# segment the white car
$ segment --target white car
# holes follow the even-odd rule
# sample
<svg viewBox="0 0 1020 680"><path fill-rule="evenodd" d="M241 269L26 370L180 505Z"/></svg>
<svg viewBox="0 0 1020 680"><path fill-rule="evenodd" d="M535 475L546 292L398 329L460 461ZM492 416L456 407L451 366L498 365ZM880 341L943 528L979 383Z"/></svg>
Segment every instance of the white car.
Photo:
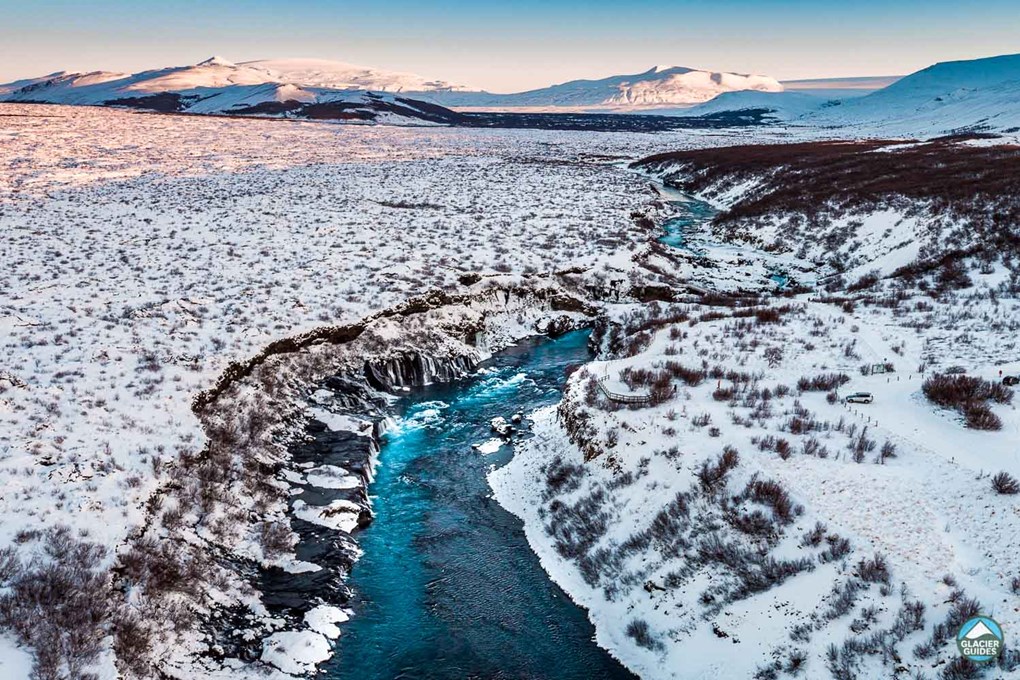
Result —
<svg viewBox="0 0 1020 680"><path fill-rule="evenodd" d="M874 399L873 395L871 393L863 392L856 392L846 396L844 400L847 403L861 403L865 404L872 403Z"/></svg>

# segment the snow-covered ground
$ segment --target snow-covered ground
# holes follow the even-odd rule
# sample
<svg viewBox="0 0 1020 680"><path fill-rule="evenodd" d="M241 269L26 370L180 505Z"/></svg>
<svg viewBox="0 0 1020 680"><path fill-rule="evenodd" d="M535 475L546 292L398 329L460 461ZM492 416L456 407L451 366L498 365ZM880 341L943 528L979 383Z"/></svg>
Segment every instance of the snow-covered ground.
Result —
<svg viewBox="0 0 1020 680"><path fill-rule="evenodd" d="M753 295L738 306L694 304L611 308L617 327L603 341L601 358L573 375L563 404L532 415L535 437L517 444L513 462L489 476L498 500L524 520L529 540L549 572L591 615L602 643L644 678L889 677L898 668L916 678L956 677L954 633L970 603L1012 628L1019 625L1020 508L1015 497L994 492L990 479L997 472L1020 477L1020 416L1015 402L991 405L1003 424L997 432L968 429L957 411L932 405L921 390L925 377L960 368L991 383L1020 370L1016 337L1020 316L1014 256L1004 250L994 263L958 258L971 283L937 294L924 282L881 281L868 290L830 295L818 290L787 296ZM914 259L917 249L892 245L918 240L923 209L909 217L880 210L842 222L862 271L878 268L883 276ZM684 254L681 264L709 260L687 275L709 290L770 290L749 271L744 285L734 288L734 274L754 261L752 241L770 242L772 225L748 220L737 244L719 244L692 228L703 245L697 258ZM824 261L827 249L806 242L759 254L757 259L796 272L811 263L793 255ZM659 393L660 404L641 407L615 406L596 385L600 381ZM714 197L723 209L757 190L753 181ZM726 449L738 454L721 479L706 485ZM1013 655L987 677L1014 677L1020 664ZM810 379L835 374L847 376L824 389L811 389ZM875 395L871 404L845 404L842 397L858 391ZM894 371L864 375L861 368L888 363ZM740 262L726 260L733 248L746 251Z"/></svg>
<svg viewBox="0 0 1020 680"><path fill-rule="evenodd" d="M202 451L207 439L190 406L196 393L209 387L231 362L248 358L270 342L321 326L349 322L433 288L461 291L460 275L543 272L626 260L649 234L631 215L655 199L645 181L612 162L656 150L662 136L488 130L356 128L325 124L152 115L96 108L1 105L0 117L0 218L5 266L0 278L0 339L5 357L0 364L0 547L16 545L23 560L43 549L41 530L64 524L77 536L108 548L100 563L110 564L129 533L153 510L145 503L179 457Z"/></svg>
<svg viewBox="0 0 1020 680"><path fill-rule="evenodd" d="M148 501L177 460L194 459L210 442L191 405L195 395L271 342L324 326L352 322L433 288L456 294L478 289L475 275L525 283L533 273L576 271L562 280L578 295L591 295L622 329L605 336L601 360L576 373L562 407L533 415L536 436L519 446L513 462L491 477L498 499L524 519L529 539L553 577L591 612L601 642L646 678L747 677L775 659L792 668L803 651L809 677L826 677L826 663L859 665L860 678L889 674L881 659L844 640L894 628L904 634L891 648L907 667L933 677L932 664L950 657L946 644L921 659L912 651L946 615L953 589L975 598L1009 631L1020 623L1014 604L1020 522L1015 501L992 493L987 475L1001 470L1020 476L1016 405L994 405L1004 429L987 434L965 429L955 412L932 408L920 394L919 366L930 373L959 364L986 378L1020 370L1016 357L1017 301L1005 261L969 272L975 285L935 297L914 288L888 306L874 288L854 304L814 292L758 302L773 312L733 316L737 308L703 304L639 305L626 295L630 285L690 282L702 290L773 291L773 271L797 272L798 283L817 283L816 250L765 253L706 231L691 237L699 256L677 257L652 243L672 210L664 193L623 162L664 150L788 139L787 129L640 134L439 128L370 128L299 122L154 115L85 107L0 105L0 230L5 261L0 298L0 543L24 560L56 551L67 536L44 532L63 524L74 538L106 546L91 562L107 567L149 528L140 523L171 513ZM344 610L315 608L301 630L279 630L260 657L280 672L305 672L328 655ZM646 390L626 367L653 369L671 360L709 376L688 385L678 371L662 404L637 410L612 409L589 384L602 376ZM883 252L905 240L888 233L914 224L893 214L853 220L863 262L884 272L910 258L906 245L886 263ZM836 371L851 376L839 391L873 391L876 403L847 408L819 391L798 392L798 380ZM353 481L341 467L320 466L281 472L279 479L345 491ZM334 512L297 504L295 513L317 524L352 529L358 507L335 501ZM493 348L528 331L536 319L528 310L507 308L502 328L488 328ZM727 445L739 452L739 463L706 486L696 476L704 459L715 460ZM0 637L0 675L29 664L27 652L7 634ZM100 638L95 669L104 680L117 676L110 640ZM363 347L401 339L399 323L379 320ZM360 421L312 409L330 429L363 431ZM893 619L912 616L917 601L926 606L923 632ZM861 364L895 363L895 373L862 377ZM465 311L459 318L429 317L439 328L476 318ZM765 479L788 491L793 505L783 507ZM247 446L268 447L265 432L247 432ZM546 531L554 524L575 533L558 536L567 558ZM890 572L864 563L880 552ZM776 559L761 585L762 555ZM169 665L181 677L198 677L194 668ZM815 542L809 538L817 521L827 526ZM810 625L791 639L794 621ZM738 200L739 187L717 202ZM896 455L878 457L887 441ZM292 560L292 572L314 568ZM829 616L837 601L850 608Z"/></svg>

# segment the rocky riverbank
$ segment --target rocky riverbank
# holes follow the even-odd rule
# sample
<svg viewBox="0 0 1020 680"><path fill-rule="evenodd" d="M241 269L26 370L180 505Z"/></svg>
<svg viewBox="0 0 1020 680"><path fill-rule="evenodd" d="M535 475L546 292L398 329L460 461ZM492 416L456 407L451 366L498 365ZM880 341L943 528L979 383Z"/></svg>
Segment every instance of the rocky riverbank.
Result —
<svg viewBox="0 0 1020 680"><path fill-rule="evenodd" d="M271 677L308 673L330 656L350 595L343 580L361 553L355 536L373 518L367 493L393 393L412 387L454 380L471 372L480 360L526 336L566 330L590 323L598 310L549 282L497 286L490 280L463 295L428 294L349 326L327 328L275 343L244 364L232 364L213 388L195 398L195 411L203 423L210 444L200 453L179 460L150 504L148 520L124 550L132 557L118 576L149 613L137 622L138 645L151 663L172 678L214 674L240 677L256 666Z"/></svg>

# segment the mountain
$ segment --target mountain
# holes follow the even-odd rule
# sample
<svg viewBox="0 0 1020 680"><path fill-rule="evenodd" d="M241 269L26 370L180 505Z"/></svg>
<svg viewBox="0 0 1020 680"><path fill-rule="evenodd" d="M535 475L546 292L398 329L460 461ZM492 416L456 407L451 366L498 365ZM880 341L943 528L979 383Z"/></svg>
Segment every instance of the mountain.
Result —
<svg viewBox="0 0 1020 680"><path fill-rule="evenodd" d="M1020 133L1020 54L970 60L939 63L901 78L889 77L892 82L881 89L864 95L846 94L856 87L873 87L882 78L844 79L842 88L845 92L836 99L815 95L833 91L837 80L793 81L784 92L750 91L723 92L708 102L669 114L683 116L703 116L753 111L766 113L763 118L791 122L798 125L846 130L852 134L928 138L963 132ZM830 87L811 87L824 83Z"/></svg>
<svg viewBox="0 0 1020 680"><path fill-rule="evenodd" d="M843 101L837 106L830 106L805 116L804 121L820 125L850 126L882 134L933 136L962 131L1014 131L1020 127L1020 54L970 60L939 63L909 75L878 91L863 97Z"/></svg>
<svg viewBox="0 0 1020 680"><path fill-rule="evenodd" d="M319 59L277 59L233 63L217 56L196 64L130 74L109 72L71 73L63 72L0 86L0 99L10 101L129 106L176 112L236 114L260 106L264 113L287 101L309 104L344 101L373 104L374 99L365 100L365 92L412 97L417 101L445 107L506 108L563 108L618 111L681 107L705 102L720 94L734 91L782 92L783 86L771 77L659 66L638 74L613 76L596 80L577 80L545 88L511 94L495 94L403 72L396 72ZM291 107L284 115L298 115L298 109Z"/></svg>
<svg viewBox="0 0 1020 680"><path fill-rule="evenodd" d="M838 98L843 99L851 97L867 95L890 85L904 76L874 76L812 79L780 81L786 90L828 98Z"/></svg>
<svg viewBox="0 0 1020 680"><path fill-rule="evenodd" d="M450 123L458 120L458 114L437 105L403 97L393 92L368 91L362 86L372 83L390 87L400 82L425 83L415 76L363 69L352 71L345 64L317 61L313 68L306 59L276 63L292 68L291 73L318 74L323 83L328 80L332 87L288 79L287 74L274 71L266 61L237 65L217 56L197 64L128 74L110 72L62 73L0 86L0 101L85 105L119 106L164 112L288 117L340 120L355 122L382 122L391 124Z"/></svg>
<svg viewBox="0 0 1020 680"><path fill-rule="evenodd" d="M818 109L826 104L826 98L800 92L779 92L738 91L722 93L709 101L684 110L670 113L677 116L692 117L714 115L722 113L753 111L763 112L766 117L779 120L792 120Z"/></svg>
<svg viewBox="0 0 1020 680"><path fill-rule="evenodd" d="M544 88L511 94L496 94L485 92L466 92L446 91L432 93L427 99L447 106L517 108L565 107L608 110L649 108L691 105L707 101L721 93L742 90L753 90L767 92L779 92L784 89L778 81L766 76L704 71L683 67L657 66L643 73L628 75L618 75L596 80L576 80Z"/></svg>
<svg viewBox="0 0 1020 680"><path fill-rule="evenodd" d="M466 87L438 80L429 80L415 74L390 71L354 65L342 62L318 59L275 59L243 62L239 65L263 72L277 81L329 89L358 89L385 92L404 92L469 91Z"/></svg>

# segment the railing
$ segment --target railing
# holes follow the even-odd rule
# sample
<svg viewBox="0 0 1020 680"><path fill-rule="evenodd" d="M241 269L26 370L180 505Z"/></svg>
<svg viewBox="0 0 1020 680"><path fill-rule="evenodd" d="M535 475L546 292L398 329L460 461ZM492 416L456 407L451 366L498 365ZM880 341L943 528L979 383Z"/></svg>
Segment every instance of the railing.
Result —
<svg viewBox="0 0 1020 680"><path fill-rule="evenodd" d="M607 399L618 403L631 404L649 404L651 400L651 395L633 394L627 394L627 395L615 393L609 390L604 383L607 377L602 377L596 382Z"/></svg>

